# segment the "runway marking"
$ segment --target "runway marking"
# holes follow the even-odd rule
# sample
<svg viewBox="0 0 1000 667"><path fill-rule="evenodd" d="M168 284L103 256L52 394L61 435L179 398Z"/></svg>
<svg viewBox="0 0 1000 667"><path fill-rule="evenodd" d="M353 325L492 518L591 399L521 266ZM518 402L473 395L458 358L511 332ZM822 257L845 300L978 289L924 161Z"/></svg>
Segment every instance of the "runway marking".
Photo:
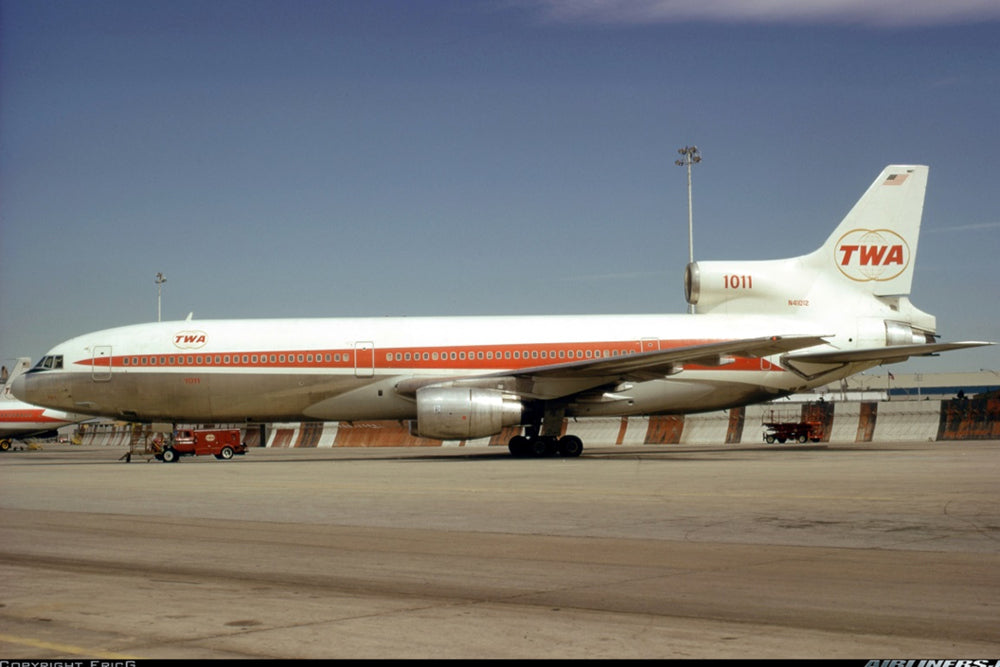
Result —
<svg viewBox="0 0 1000 667"><path fill-rule="evenodd" d="M88 656L96 658L105 659L138 660L137 656L98 651L81 647L44 641L26 637L22 637L0 633L0 641L37 648L56 651L63 653Z"/></svg>

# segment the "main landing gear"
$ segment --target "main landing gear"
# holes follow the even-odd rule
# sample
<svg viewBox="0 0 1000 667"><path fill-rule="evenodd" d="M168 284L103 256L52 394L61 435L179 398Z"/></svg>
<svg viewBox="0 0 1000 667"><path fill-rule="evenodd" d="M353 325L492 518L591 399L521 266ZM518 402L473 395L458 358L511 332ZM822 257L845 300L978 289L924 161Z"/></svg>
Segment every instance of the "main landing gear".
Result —
<svg viewBox="0 0 1000 667"><path fill-rule="evenodd" d="M579 437L572 435L560 436L567 406L562 402L552 401L536 407L530 414L524 434L512 437L507 445L512 456L522 458L537 458L554 456L571 457L579 457L583 450L583 442Z"/></svg>
<svg viewBox="0 0 1000 667"><path fill-rule="evenodd" d="M573 457L579 457L583 450L583 442L579 437L572 435L567 435L559 438L551 436L529 436L519 435L513 437L509 442L508 447L512 456L520 458L537 458L554 456Z"/></svg>

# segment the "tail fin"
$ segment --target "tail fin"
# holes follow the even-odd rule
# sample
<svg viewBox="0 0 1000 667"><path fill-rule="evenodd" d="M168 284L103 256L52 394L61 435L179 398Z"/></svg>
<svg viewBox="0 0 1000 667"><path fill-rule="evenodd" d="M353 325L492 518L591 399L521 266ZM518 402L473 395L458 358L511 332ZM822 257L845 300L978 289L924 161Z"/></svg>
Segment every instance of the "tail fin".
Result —
<svg viewBox="0 0 1000 667"><path fill-rule="evenodd" d="M820 267L834 267L843 276L877 296L906 295L910 294L929 168L925 166L893 165L886 167L846 216L826 242L815 254Z"/></svg>
<svg viewBox="0 0 1000 667"><path fill-rule="evenodd" d="M685 288L688 302L696 306L696 313L745 313L794 315L803 314L814 315L821 311L834 313L849 297L856 308L872 297L907 296L910 292L929 168L925 166L891 165L884 169L819 249L809 254L787 259L756 261L716 261L691 263L686 269Z"/></svg>
<svg viewBox="0 0 1000 667"><path fill-rule="evenodd" d="M17 359L13 369L12 370L4 366L0 372L0 388L3 396L12 398L10 387L14 380L19 376L23 374L30 368L31 362L30 358L26 357L22 357Z"/></svg>

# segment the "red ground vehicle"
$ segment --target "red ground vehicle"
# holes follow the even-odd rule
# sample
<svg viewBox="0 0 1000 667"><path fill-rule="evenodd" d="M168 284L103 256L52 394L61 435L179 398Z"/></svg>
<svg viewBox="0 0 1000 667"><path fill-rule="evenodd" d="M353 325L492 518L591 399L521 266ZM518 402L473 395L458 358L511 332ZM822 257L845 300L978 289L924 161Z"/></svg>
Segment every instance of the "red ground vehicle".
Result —
<svg viewBox="0 0 1000 667"><path fill-rule="evenodd" d="M769 444L775 442L784 443L788 441L796 441L804 444L808 439L814 442L821 442L823 426L820 422L807 421L805 422L766 422L762 425L765 427L764 440Z"/></svg>
<svg viewBox="0 0 1000 667"><path fill-rule="evenodd" d="M239 429L220 429L210 430L182 429L174 432L172 439L165 443L161 452L157 453L155 457L166 462L175 462L182 456L212 455L221 460L228 460L237 454L241 455L246 453L246 446L241 440L241 433Z"/></svg>

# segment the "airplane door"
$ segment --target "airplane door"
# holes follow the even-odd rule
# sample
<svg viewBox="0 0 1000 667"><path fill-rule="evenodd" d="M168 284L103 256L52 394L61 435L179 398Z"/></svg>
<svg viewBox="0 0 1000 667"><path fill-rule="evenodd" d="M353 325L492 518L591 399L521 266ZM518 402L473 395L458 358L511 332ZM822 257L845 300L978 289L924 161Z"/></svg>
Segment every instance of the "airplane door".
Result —
<svg viewBox="0 0 1000 667"><path fill-rule="evenodd" d="M374 366L375 356L374 343L371 341L355 341L354 348L355 372L356 377L372 377L374 374Z"/></svg>
<svg viewBox="0 0 1000 667"><path fill-rule="evenodd" d="M112 372L112 350L110 345L95 345L93 349L92 364L92 380L97 381L110 381Z"/></svg>
<svg viewBox="0 0 1000 667"><path fill-rule="evenodd" d="M660 348L660 342L659 338L640 338L640 352L645 352L658 351Z"/></svg>

